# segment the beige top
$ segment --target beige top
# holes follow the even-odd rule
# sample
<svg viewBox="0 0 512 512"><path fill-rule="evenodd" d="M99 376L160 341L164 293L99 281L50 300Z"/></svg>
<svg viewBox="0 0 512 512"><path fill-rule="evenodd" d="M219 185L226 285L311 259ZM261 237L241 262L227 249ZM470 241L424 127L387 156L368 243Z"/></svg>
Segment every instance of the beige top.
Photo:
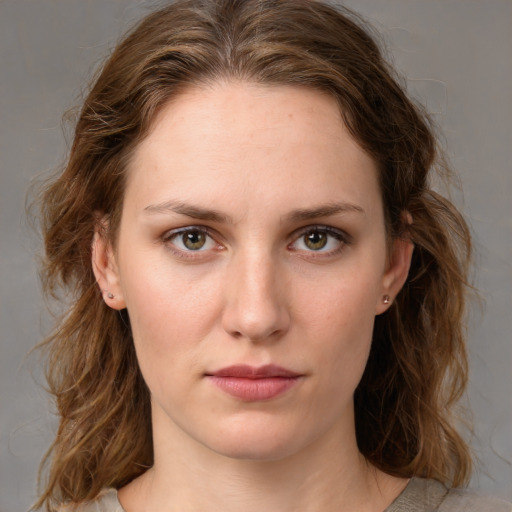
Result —
<svg viewBox="0 0 512 512"><path fill-rule="evenodd" d="M412 478L404 490L384 512L512 512L512 504L495 498L485 497L468 490L458 489L448 489L442 484L436 481L418 478ZM74 510L78 512L125 512L119 503L116 489L104 489L94 501L80 505L76 509L63 507L62 512Z"/></svg>

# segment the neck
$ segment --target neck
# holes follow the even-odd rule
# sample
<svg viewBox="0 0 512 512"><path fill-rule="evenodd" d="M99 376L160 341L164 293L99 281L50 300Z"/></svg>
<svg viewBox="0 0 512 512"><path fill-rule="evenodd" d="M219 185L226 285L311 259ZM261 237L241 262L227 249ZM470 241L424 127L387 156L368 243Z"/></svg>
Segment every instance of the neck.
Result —
<svg viewBox="0 0 512 512"><path fill-rule="evenodd" d="M382 512L405 487L406 481L386 475L370 465L358 451L354 431L349 433L335 430L298 452L272 460L238 459L216 453L176 431L173 435L164 434L163 430L154 429L155 462L153 467L118 493L125 512L140 512L147 510L158 512L177 510L185 512L212 512L220 510L227 512L259 512L263 510L271 512L346 512L356 510L363 512Z"/></svg>

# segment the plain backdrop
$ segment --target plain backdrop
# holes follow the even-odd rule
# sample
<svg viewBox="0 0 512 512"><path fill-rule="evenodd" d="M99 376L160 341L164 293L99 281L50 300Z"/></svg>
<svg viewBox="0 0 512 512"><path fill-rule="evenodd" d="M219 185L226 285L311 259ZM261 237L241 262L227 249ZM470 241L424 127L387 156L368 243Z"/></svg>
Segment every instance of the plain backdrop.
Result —
<svg viewBox="0 0 512 512"><path fill-rule="evenodd" d="M476 282L485 301L483 312L475 305L469 319L469 343L471 374L468 398L473 410L474 435L471 442L478 460L472 487L512 500L512 177L511 163L512 131L512 0L351 0L346 3L368 18L382 34L397 68L408 78L409 92L425 104L443 130L452 163L459 171L464 192L453 197L466 213L474 231L477 255L475 261ZM60 125L63 111L77 105L94 71L128 27L161 2L127 0L0 0L0 449L0 512L19 512L27 509L35 497L37 464L52 438L56 422L49 412L52 406L40 385L42 381L38 357L24 358L49 326L38 283L36 257L41 244L27 226L25 216L25 194L32 179L57 167L65 158L67 145Z"/></svg>

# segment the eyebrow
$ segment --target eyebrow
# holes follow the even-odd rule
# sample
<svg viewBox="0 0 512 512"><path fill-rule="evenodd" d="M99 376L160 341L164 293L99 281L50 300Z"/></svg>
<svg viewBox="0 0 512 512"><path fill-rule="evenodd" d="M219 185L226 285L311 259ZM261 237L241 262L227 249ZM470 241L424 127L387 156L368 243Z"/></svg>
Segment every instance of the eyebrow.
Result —
<svg viewBox="0 0 512 512"><path fill-rule="evenodd" d="M144 211L150 214L159 214L172 212L192 218L200 220L205 220L222 223L232 223L232 219L228 216L222 213L212 209L208 209L185 203L171 200L161 203L145 207Z"/></svg>
<svg viewBox="0 0 512 512"><path fill-rule="evenodd" d="M335 202L315 207L295 210L285 216L285 219L295 222L310 220L323 217L327 217L339 214L351 212L365 214L364 209L358 205L347 203L342 203Z"/></svg>
<svg viewBox="0 0 512 512"><path fill-rule="evenodd" d="M229 216L216 210L204 208L182 202L170 200L165 202L147 206L143 211L149 214L163 214L171 212L186 216L200 220L206 220L221 223L233 223L233 219ZM310 208L300 209L294 210L283 217L283 219L292 222L298 222L345 213L352 212L364 214L364 208L354 204L341 202L342 203L334 202Z"/></svg>

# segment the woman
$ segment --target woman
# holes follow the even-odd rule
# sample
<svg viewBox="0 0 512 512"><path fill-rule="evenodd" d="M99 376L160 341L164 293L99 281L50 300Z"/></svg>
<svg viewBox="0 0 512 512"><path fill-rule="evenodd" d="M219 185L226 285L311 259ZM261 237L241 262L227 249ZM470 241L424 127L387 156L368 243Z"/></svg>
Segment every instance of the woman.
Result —
<svg viewBox="0 0 512 512"><path fill-rule="evenodd" d="M467 225L452 204L429 188L429 172L446 170L427 118L409 101L373 41L352 13L309 0L181 0L147 17L113 52L84 103L66 169L44 191L42 205L46 252L45 283L50 293L62 284L74 293L71 309L45 344L49 350L48 380L62 420L47 459L52 464L38 506L131 512L170 510L388 511L415 510L511 510L509 505L447 488L463 485L471 472L468 448L453 425L452 408L466 386L466 361L462 324L470 241Z"/></svg>

